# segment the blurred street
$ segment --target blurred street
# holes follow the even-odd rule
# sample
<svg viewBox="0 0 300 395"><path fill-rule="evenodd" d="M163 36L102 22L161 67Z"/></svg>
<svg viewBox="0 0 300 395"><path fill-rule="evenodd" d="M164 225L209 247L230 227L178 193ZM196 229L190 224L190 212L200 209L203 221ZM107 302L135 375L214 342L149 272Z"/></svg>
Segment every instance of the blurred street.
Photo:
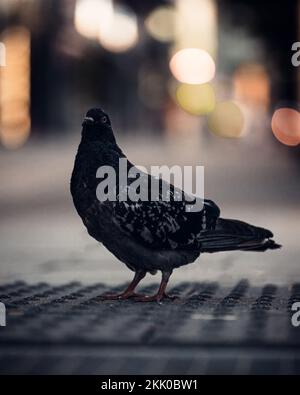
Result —
<svg viewBox="0 0 300 395"><path fill-rule="evenodd" d="M241 143L213 146L208 150L201 148L201 138L196 135L189 145L184 147L180 140L152 140L150 145L148 141L138 138L127 140L121 137L120 144L131 160L140 165L167 164L205 164L205 196L214 199L220 206L224 217L238 218L273 230L276 240L283 245L283 249L264 253L228 252L217 254L204 254L193 264L175 271L171 283L194 280L205 281L219 281L224 285L233 283L244 277L256 285L272 282L279 284L287 284L300 278L299 261L299 203L300 199L299 174L296 163L283 156L277 161L271 150L263 155L253 155L253 150ZM20 152L3 152L0 158L0 174L3 187L0 194L1 220L0 224L1 244L1 283L22 280L30 282L45 281L56 284L71 281L81 281L88 283L104 281L109 285L131 280L132 273L106 250L88 235L74 209L69 192L69 180L79 137L79 126L77 139L29 145ZM158 282L158 278L148 276L143 282Z"/></svg>

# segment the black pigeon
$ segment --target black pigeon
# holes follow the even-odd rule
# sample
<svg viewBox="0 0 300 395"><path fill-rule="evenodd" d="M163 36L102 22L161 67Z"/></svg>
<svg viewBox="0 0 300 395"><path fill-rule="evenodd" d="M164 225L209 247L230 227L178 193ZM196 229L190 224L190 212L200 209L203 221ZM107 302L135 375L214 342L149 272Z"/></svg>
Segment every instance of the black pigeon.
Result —
<svg viewBox="0 0 300 395"><path fill-rule="evenodd" d="M183 199L179 201L175 199L175 195L179 193L183 196L183 192L169 184L170 196L169 201L163 200L161 190L158 201L133 201L120 199L121 186L116 185L116 201L107 200L101 202L96 195L96 190L100 180L96 176L97 170L102 166L109 166L114 168L118 179L120 158L127 159L116 142L108 115L100 109L90 109L83 120L82 136L76 157L71 180L71 192L75 207L90 235L105 246L112 253L130 269L135 272L134 279L125 291L116 295L104 295L104 299L125 299L133 297L139 301L160 301L167 296L165 290L170 276L175 268L191 263L203 252L214 253L214 252L240 250L247 251L262 251L281 247L272 240L273 234L268 230L245 223L237 220L220 218L220 211L218 207L213 201L204 199L202 211L192 211L186 210L186 205L191 203ZM147 273L155 274L158 270L162 272L162 279L158 292L153 296L140 296L134 293L135 288ZM151 181L151 175L143 174L144 181ZM134 165L127 160L127 170L133 169ZM124 186L128 191L132 187L131 182ZM149 189L152 183L148 183Z"/></svg>

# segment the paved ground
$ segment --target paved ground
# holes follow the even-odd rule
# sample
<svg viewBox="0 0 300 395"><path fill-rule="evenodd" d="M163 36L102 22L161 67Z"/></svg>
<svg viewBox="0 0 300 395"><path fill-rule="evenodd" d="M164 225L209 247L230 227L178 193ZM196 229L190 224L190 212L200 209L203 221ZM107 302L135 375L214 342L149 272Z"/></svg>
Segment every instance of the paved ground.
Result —
<svg viewBox="0 0 300 395"><path fill-rule="evenodd" d="M7 305L7 326L0 328L0 373L36 374L83 374L285 374L300 374L300 359L299 352L300 342L299 329L291 325L291 304L300 300L300 284L295 284L289 289L270 284L263 287L251 287L247 280L242 280L232 288L221 287L218 283L182 283L171 290L173 294L182 295L180 300L146 304L129 301L111 302L99 300L99 294L108 290L104 284L94 284L87 287L75 282L54 287L42 282L31 286L21 282L0 287L0 297ZM154 292L153 287L144 288L144 292Z"/></svg>
<svg viewBox="0 0 300 395"><path fill-rule="evenodd" d="M255 147L240 146L224 145L204 150L200 163L206 166L206 196L216 199L222 207L223 216L238 218L272 229L283 249L264 253L227 253L203 256L192 265L176 271L172 277L170 288L184 297L182 301L147 305L130 302L99 302L97 295L111 288L120 288L133 275L110 254L88 236L72 207L68 185L76 143L63 141L42 146L30 146L17 153L2 152L0 158L1 191L0 196L0 301L7 304L8 319L7 328L0 328L0 372L33 373L237 373L299 373L299 328L292 328L290 321L290 308L292 301L300 301L299 238L299 210L300 193L297 163L266 149L263 154L255 154ZM178 151L180 144L160 146L135 140L134 144L121 144L137 164L150 164L175 163L197 164L199 153L193 144ZM142 284L150 292L157 286L158 278L149 276Z"/></svg>

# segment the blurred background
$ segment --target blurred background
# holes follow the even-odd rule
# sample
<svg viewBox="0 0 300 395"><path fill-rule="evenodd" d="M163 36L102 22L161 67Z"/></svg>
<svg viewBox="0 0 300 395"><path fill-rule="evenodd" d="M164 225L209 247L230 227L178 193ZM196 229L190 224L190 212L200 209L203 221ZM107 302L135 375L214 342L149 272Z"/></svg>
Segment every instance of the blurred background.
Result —
<svg viewBox="0 0 300 395"><path fill-rule="evenodd" d="M205 165L205 196L216 201L221 208L223 216L237 218L271 229L283 249L262 254L246 253L228 253L200 257L197 263L176 272L173 281L192 280L206 281L217 280L230 285L244 276L254 283L286 283L300 279L299 254L299 239L300 164L299 157L300 125L299 103L300 93L300 68L292 65L292 45L300 39L300 2L296 0L285 1L231 0L0 0L0 13L0 283L18 280L60 283L70 281L118 283L132 276L125 267L87 235L73 207L69 191L69 180L80 135L82 118L89 107L99 106L109 113L119 144L133 162L140 165Z"/></svg>

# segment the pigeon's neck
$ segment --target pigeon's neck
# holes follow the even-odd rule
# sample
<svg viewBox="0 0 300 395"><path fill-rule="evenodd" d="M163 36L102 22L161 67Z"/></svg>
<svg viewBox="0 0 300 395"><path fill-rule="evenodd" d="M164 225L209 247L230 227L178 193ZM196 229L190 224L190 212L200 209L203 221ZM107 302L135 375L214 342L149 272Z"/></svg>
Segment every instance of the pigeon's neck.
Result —
<svg viewBox="0 0 300 395"><path fill-rule="evenodd" d="M90 127L84 126L82 130L82 138L78 149L77 162L79 167L89 168L93 167L93 171L100 166L113 166L118 172L119 160L121 158L125 158L124 154L117 144L111 128L103 127Z"/></svg>
<svg viewBox="0 0 300 395"><path fill-rule="evenodd" d="M86 139L82 138L81 142L78 148L78 160L81 165L85 166L84 162L90 165L99 167L102 166L111 166L117 169L119 163L119 159L126 157L115 141L103 141L98 139L93 141Z"/></svg>
<svg viewBox="0 0 300 395"><path fill-rule="evenodd" d="M116 141L112 130L110 126L100 125L84 125L82 129L82 142L85 143L97 142L97 143L105 145L108 144L116 144Z"/></svg>

